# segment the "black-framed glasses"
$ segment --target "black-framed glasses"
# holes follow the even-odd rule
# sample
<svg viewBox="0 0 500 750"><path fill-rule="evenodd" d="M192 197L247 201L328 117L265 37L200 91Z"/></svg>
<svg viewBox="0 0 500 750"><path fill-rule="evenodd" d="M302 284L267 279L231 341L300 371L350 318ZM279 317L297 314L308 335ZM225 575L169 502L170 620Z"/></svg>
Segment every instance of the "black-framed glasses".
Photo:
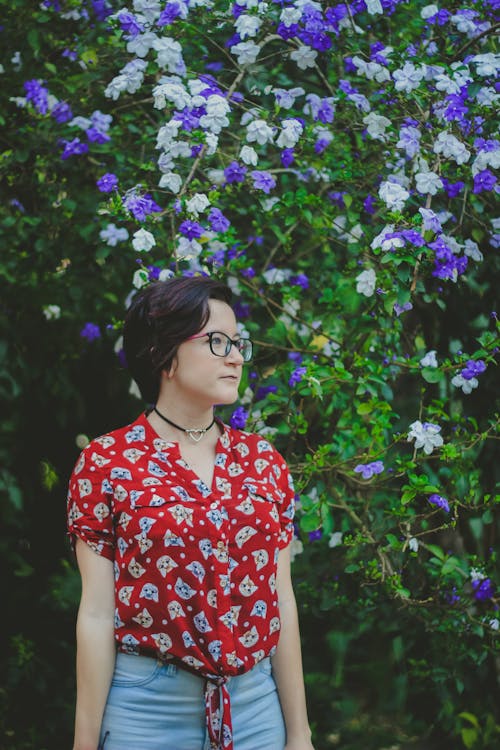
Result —
<svg viewBox="0 0 500 750"><path fill-rule="evenodd" d="M248 362L252 359L253 349L253 342L248 338L244 338L232 339L225 333L217 331L213 331L192 336L187 339L188 341L205 337L208 338L211 352L216 356L225 357L229 355L233 345L239 351L243 358L244 362Z"/></svg>

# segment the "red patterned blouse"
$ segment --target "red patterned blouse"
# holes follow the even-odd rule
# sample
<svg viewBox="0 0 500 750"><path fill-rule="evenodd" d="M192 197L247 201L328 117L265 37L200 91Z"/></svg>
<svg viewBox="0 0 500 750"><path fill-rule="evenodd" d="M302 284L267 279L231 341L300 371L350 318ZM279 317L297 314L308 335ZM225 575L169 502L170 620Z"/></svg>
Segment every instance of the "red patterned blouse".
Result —
<svg viewBox="0 0 500 750"><path fill-rule="evenodd" d="M228 677L249 671L257 662L274 653L279 637L280 623L276 589L276 567L279 550L289 545L293 535L294 496L293 483L284 459L268 442L257 435L235 430L218 422L222 431L217 447L212 488L207 487L182 458L177 444L160 439L143 413L134 423L93 440L81 453L70 480L68 499L68 530L73 543L78 536L96 552L115 562L115 636L119 650L129 653L145 654L170 661L205 677L207 726L212 748L232 749L229 695L224 685Z"/></svg>

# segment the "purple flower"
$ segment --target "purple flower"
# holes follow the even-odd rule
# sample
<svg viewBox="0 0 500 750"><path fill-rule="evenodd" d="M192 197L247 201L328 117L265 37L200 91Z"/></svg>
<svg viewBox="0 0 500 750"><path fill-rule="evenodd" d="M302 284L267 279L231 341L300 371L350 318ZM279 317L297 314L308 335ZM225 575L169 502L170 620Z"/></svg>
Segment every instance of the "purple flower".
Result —
<svg viewBox="0 0 500 750"><path fill-rule="evenodd" d="M225 232L230 226L230 222L219 209L214 207L210 211L208 216L208 220L210 224L212 230L218 232Z"/></svg>
<svg viewBox="0 0 500 750"><path fill-rule="evenodd" d="M142 25L135 16L131 13L125 11L121 11L118 16L118 20L123 31L131 38L135 37L144 30Z"/></svg>
<svg viewBox="0 0 500 750"><path fill-rule="evenodd" d="M251 172L251 176L253 180L253 186L257 189L261 189L264 193L269 194L272 189L276 186L276 181L272 175L266 171L262 171L256 170Z"/></svg>
<svg viewBox="0 0 500 750"><path fill-rule="evenodd" d="M58 123L62 124L71 120L73 116L71 108L68 103L61 101L51 110L51 115Z"/></svg>
<svg viewBox="0 0 500 750"><path fill-rule="evenodd" d="M81 330L80 332L80 336L90 342L97 339L101 337L101 332L99 326L91 322L87 322Z"/></svg>
<svg viewBox="0 0 500 750"><path fill-rule="evenodd" d="M238 406L234 411L231 416L230 421L230 425L235 429L244 429L248 418L248 413L242 406Z"/></svg>
<svg viewBox="0 0 500 750"><path fill-rule="evenodd" d="M171 25L181 14L181 8L179 4L175 2L168 2L165 7L157 21L157 25L160 27Z"/></svg>
<svg viewBox="0 0 500 750"><path fill-rule="evenodd" d="M227 183L238 183L244 181L247 170L245 166L240 165L237 161L232 161L224 170L224 174Z"/></svg>
<svg viewBox="0 0 500 750"><path fill-rule="evenodd" d="M295 369L292 373L287 384L291 387L299 383L303 378L307 371L307 369L304 365Z"/></svg>
<svg viewBox="0 0 500 750"><path fill-rule="evenodd" d="M472 581L472 585L474 598L478 601L485 601L492 598L495 592L494 587L490 579L491 578L477 578Z"/></svg>
<svg viewBox="0 0 500 750"><path fill-rule="evenodd" d="M345 209L344 195L346 195L348 191L330 191L327 195L330 201L338 207L342 209Z"/></svg>
<svg viewBox="0 0 500 750"><path fill-rule="evenodd" d="M375 200L372 195L369 194L365 199L363 203L363 207L365 212L371 215L375 213Z"/></svg>
<svg viewBox="0 0 500 750"><path fill-rule="evenodd" d="M382 461L378 460L367 464L359 464L354 468L354 472L361 473L363 479L369 479L373 476L382 473L384 470L384 465Z"/></svg>
<svg viewBox="0 0 500 750"><path fill-rule="evenodd" d="M474 182L473 193L476 194L480 193L484 191L491 191L496 186L497 180L494 174L490 170L486 169L480 172L474 176Z"/></svg>
<svg viewBox="0 0 500 750"><path fill-rule="evenodd" d="M328 138L320 138L315 142L314 147L314 152L319 155L323 153L330 144L331 142L332 141Z"/></svg>
<svg viewBox="0 0 500 750"><path fill-rule="evenodd" d="M293 164L295 156L293 148L286 148L281 152L280 157L282 165L287 168Z"/></svg>
<svg viewBox="0 0 500 750"><path fill-rule="evenodd" d="M323 533L321 529L316 529L316 530L308 532L308 538L310 542L313 542L321 539L323 535Z"/></svg>
<svg viewBox="0 0 500 750"><path fill-rule="evenodd" d="M395 303L393 307L394 312L398 318L403 312L405 312L410 310L414 307L413 306L411 302L407 302L402 305Z"/></svg>
<svg viewBox="0 0 500 750"><path fill-rule="evenodd" d="M276 393L278 389L276 385L271 385L267 386L260 386L257 390L255 394L256 400L261 400L270 393Z"/></svg>
<svg viewBox="0 0 500 750"><path fill-rule="evenodd" d="M26 100L31 101L38 112L43 115L47 114L48 110L48 89L44 87L40 81L35 79L24 82L24 87L26 94Z"/></svg>
<svg viewBox="0 0 500 750"><path fill-rule="evenodd" d="M466 380L470 380L473 378L475 378L486 370L486 365L483 360L468 360L465 367L462 370L460 374Z"/></svg>
<svg viewBox="0 0 500 750"><path fill-rule="evenodd" d="M433 493L428 498L428 502L433 505L443 510L448 513L450 512L449 501L444 497L436 493Z"/></svg>
<svg viewBox="0 0 500 750"><path fill-rule="evenodd" d="M455 183L450 182L450 181L443 177L442 180L447 195L451 198L457 197L464 188L466 184L462 181L458 181Z"/></svg>
<svg viewBox="0 0 500 750"><path fill-rule="evenodd" d="M179 232L190 240L197 239L202 236L204 230L202 226L197 222L188 219L183 221L179 227Z"/></svg>
<svg viewBox="0 0 500 750"><path fill-rule="evenodd" d="M97 180L96 184L100 192L109 193L116 189L118 183L118 179L116 175L112 173L106 173Z"/></svg>
<svg viewBox="0 0 500 750"><path fill-rule="evenodd" d="M74 155L78 155L82 154L87 153L89 149L87 144L80 141L81 140L77 137L71 141L63 140L60 142L64 145L63 151L61 154L61 159L65 160Z"/></svg>
<svg viewBox="0 0 500 750"><path fill-rule="evenodd" d="M290 277L290 284L297 286L299 286L303 289L309 289L309 279L305 274L301 273L294 276Z"/></svg>
<svg viewBox="0 0 500 750"><path fill-rule="evenodd" d="M149 194L141 195L135 192L133 192L125 196L123 203L124 207L132 214L137 221L144 221L148 215L154 212L161 212L161 207L153 200Z"/></svg>

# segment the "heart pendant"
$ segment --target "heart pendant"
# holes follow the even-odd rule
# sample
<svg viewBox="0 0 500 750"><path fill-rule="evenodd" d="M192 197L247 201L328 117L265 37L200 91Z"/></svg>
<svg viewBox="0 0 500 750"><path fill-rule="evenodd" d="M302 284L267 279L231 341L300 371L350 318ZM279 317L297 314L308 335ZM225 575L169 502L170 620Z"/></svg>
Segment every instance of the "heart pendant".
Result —
<svg viewBox="0 0 500 750"><path fill-rule="evenodd" d="M185 431L192 440L197 443L201 440L204 435L206 431L205 429L201 429L197 430L193 429L187 429L189 430L185 430Z"/></svg>

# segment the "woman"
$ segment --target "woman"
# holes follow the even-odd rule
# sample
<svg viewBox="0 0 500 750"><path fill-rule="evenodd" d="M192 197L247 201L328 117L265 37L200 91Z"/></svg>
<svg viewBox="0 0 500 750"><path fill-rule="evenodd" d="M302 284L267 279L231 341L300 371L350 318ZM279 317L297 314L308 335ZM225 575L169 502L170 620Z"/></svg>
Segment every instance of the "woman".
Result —
<svg viewBox="0 0 500 750"><path fill-rule="evenodd" d="M243 364L252 357L252 343L239 335L228 286L207 278L172 278L139 291L124 320L124 347L128 366L145 400L155 406L131 424L94 440L81 454L69 483L68 526L82 579L82 594L77 623L77 695L74 750L283 750L312 750L304 694L297 613L290 575L290 543L293 533L293 488L287 466L275 449L259 436L232 429L213 416L214 404L231 404L237 399Z"/></svg>

